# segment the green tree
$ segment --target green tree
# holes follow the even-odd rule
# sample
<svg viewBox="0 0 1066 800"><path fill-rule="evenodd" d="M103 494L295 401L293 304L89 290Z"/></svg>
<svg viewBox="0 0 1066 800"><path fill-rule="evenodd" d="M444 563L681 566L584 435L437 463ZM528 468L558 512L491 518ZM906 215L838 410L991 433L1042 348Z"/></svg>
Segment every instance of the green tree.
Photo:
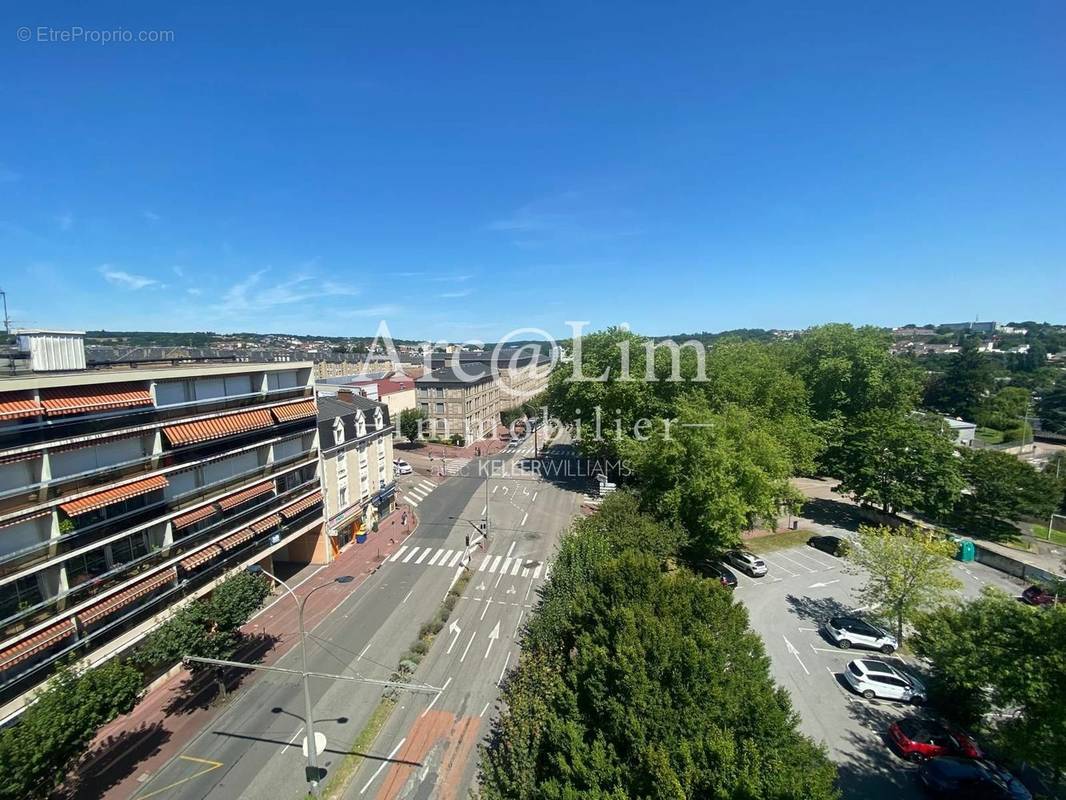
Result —
<svg viewBox="0 0 1066 800"><path fill-rule="evenodd" d="M36 701L26 709L16 723L0 731L0 797L4 800L22 800L47 797L61 783L101 726L135 707L143 688L143 678L138 670L120 661L114 660L79 674L69 667L59 670L38 694Z"/></svg>
<svg viewBox="0 0 1066 800"><path fill-rule="evenodd" d="M951 572L951 560L957 549L957 545L939 534L915 527L900 528L860 526L859 545L848 549L845 556L854 572L869 576L859 593L861 600L893 627L898 641L903 644L905 624L912 623L918 615L944 600L948 592L962 586Z"/></svg>
<svg viewBox="0 0 1066 800"><path fill-rule="evenodd" d="M1013 522L1024 516L1045 519L1057 509L1062 499L1062 487L1052 474L1041 472L1012 454L993 450L964 451L961 464L963 475L969 486L969 491L962 497L957 509L961 518L977 524L994 527L1003 522Z"/></svg>
<svg viewBox="0 0 1066 800"><path fill-rule="evenodd" d="M399 427L401 433L409 442L414 443L419 442L421 438L422 428L422 421L427 418L425 414L421 409L415 408L405 409L400 412Z"/></svg>
<svg viewBox="0 0 1066 800"><path fill-rule="evenodd" d="M933 677L931 688L941 708L959 724L978 727L1006 755L1050 769L1057 777L1066 772L1066 672L1066 604L1036 611L1002 592L987 588L981 598L958 605L939 608L920 619L912 644L917 654L931 662Z"/></svg>
<svg viewBox="0 0 1066 800"><path fill-rule="evenodd" d="M1051 390L1042 397L1038 408L1043 429L1053 432L1066 433L1066 376L1062 376L1055 383Z"/></svg>
<svg viewBox="0 0 1066 800"><path fill-rule="evenodd" d="M950 436L926 420L908 413L878 410L861 415L844 435L835 472L841 480L835 491L850 495L857 501L878 506L885 512L916 511L935 516L951 509L964 486Z"/></svg>
<svg viewBox="0 0 1066 800"><path fill-rule="evenodd" d="M505 684L503 709L482 755L479 795L489 800L500 798L611 798L758 798L826 800L837 797L834 768L820 748L796 731L797 719L785 691L773 684L761 641L747 626L746 612L716 582L699 579L687 571L664 573L658 559L637 549L609 550L609 543L629 535L612 529L634 522L621 517L595 528L581 527L566 536L541 606L531 617L519 664Z"/></svg>
<svg viewBox="0 0 1066 800"><path fill-rule="evenodd" d="M783 505L796 506L801 498L788 482L793 470L789 451L756 415L732 406L721 413L713 413L704 397L694 396L679 401L674 424L667 430L661 419L653 422L646 441L627 440L622 452L625 462L634 472L634 482L639 488L643 509L664 521L678 521L687 531L698 553L707 553L737 544L740 532L760 520L775 521Z"/></svg>
<svg viewBox="0 0 1066 800"><path fill-rule="evenodd" d="M1032 395L1026 388L1015 386L1008 386L989 397L983 402L973 421L979 425L1010 433L1019 439L1026 428L1025 420L1032 402Z"/></svg>
<svg viewBox="0 0 1066 800"><path fill-rule="evenodd" d="M142 641L134 655L136 662L147 668L156 668L169 666L189 656L226 659L233 655L245 639L240 629L262 604L269 592L269 582L265 577L241 571L234 574L219 583L207 598L196 600L185 606ZM220 695L224 697L227 691L223 670L195 662L190 662L190 670L194 672L210 671L215 678Z"/></svg>
<svg viewBox="0 0 1066 800"><path fill-rule="evenodd" d="M968 336L962 343L959 353L953 355L944 374L931 384L927 396L927 403L942 412L968 420L974 420L986 397L994 387L991 363L987 356L978 350L978 340Z"/></svg>

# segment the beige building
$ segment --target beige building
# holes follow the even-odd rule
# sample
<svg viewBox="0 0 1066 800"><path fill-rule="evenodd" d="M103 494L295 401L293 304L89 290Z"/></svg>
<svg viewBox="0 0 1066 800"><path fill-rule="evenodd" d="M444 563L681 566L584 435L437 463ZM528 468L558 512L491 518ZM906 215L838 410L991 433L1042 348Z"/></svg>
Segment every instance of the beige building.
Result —
<svg viewBox="0 0 1066 800"><path fill-rule="evenodd" d="M333 556L352 541L358 541L372 530L377 521L395 506L395 489L393 462L393 428L387 406L342 388L336 395L319 395L318 400L318 427L321 446L320 455L327 529Z"/></svg>

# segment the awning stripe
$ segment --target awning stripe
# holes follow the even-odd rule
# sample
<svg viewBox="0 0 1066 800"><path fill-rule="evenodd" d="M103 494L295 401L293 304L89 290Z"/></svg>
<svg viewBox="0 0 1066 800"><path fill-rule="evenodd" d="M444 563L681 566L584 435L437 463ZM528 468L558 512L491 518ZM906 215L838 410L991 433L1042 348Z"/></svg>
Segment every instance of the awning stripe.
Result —
<svg viewBox="0 0 1066 800"><path fill-rule="evenodd" d="M223 510L228 510L245 502L254 498L274 491L274 484L273 480L269 480L256 485L221 499L218 503Z"/></svg>
<svg viewBox="0 0 1066 800"><path fill-rule="evenodd" d="M194 553L181 561L180 565L184 571L188 572L217 557L223 552L219 546L213 544Z"/></svg>
<svg viewBox="0 0 1066 800"><path fill-rule="evenodd" d="M82 625L89 625L103 617L111 614L149 594L177 577L177 569L173 566L165 570L130 586L83 611L76 616Z"/></svg>
<svg viewBox="0 0 1066 800"><path fill-rule="evenodd" d="M192 510L172 519L173 529L178 530L188 527L212 516L217 510L213 504L209 504Z"/></svg>
<svg viewBox="0 0 1066 800"><path fill-rule="evenodd" d="M310 417L316 416L317 412L314 401L315 400L310 399L287 405L273 407L270 409L276 420L280 423Z"/></svg>
<svg viewBox="0 0 1066 800"><path fill-rule="evenodd" d="M0 456L0 464L8 464L20 462L32 459L43 455L43 450L32 450Z"/></svg>
<svg viewBox="0 0 1066 800"><path fill-rule="evenodd" d="M94 385L77 386L43 389L41 393L41 401L48 415L52 416L137 406L153 405L148 387L135 383L114 383Z"/></svg>
<svg viewBox="0 0 1066 800"><path fill-rule="evenodd" d="M23 523L27 521L50 515L52 511L51 507L46 509L40 510L21 517L0 521L0 529Z"/></svg>
<svg viewBox="0 0 1066 800"><path fill-rule="evenodd" d="M287 520L293 518L321 501L322 495L321 491L317 491L312 494L281 509L279 512L283 518Z"/></svg>
<svg viewBox="0 0 1066 800"><path fill-rule="evenodd" d="M15 392L0 393L0 420L26 418L44 414L46 410L39 402L31 398L18 397Z"/></svg>
<svg viewBox="0 0 1066 800"><path fill-rule="evenodd" d="M257 410L200 420L163 428L163 432L172 447L207 441L253 430L272 426L274 422L268 410L264 409Z"/></svg>
<svg viewBox="0 0 1066 800"><path fill-rule="evenodd" d="M75 632L74 619L65 619L4 650L0 655L0 671L7 669L72 636Z"/></svg>
<svg viewBox="0 0 1066 800"><path fill-rule="evenodd" d="M75 516L163 488L169 485L166 477L159 475L131 482L61 504L60 508L69 516Z"/></svg>
<svg viewBox="0 0 1066 800"><path fill-rule="evenodd" d="M252 539L256 534L250 528L246 528L228 536L224 539L218 542L218 546L227 551L234 549Z"/></svg>
<svg viewBox="0 0 1066 800"><path fill-rule="evenodd" d="M252 531L256 534L261 534L275 527L281 523L281 518L279 514L274 514L249 526Z"/></svg>

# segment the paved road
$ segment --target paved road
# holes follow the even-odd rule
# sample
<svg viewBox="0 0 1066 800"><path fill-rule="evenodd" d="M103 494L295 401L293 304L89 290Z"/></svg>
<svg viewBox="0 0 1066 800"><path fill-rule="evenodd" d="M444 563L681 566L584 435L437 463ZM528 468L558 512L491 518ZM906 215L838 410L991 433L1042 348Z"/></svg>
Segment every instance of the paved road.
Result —
<svg viewBox="0 0 1066 800"><path fill-rule="evenodd" d="M512 655L515 630L545 573L557 537L576 511L579 493L532 475L522 479L490 479L489 502L494 533L488 548L492 558L476 576L453 616L463 630L461 649L442 634L414 680L448 688L443 694L407 695L365 764L367 773L384 765L378 782L395 779L386 755L395 749L392 735L432 702L437 713L478 720L459 731L441 727L446 743L454 737L462 752L451 756L448 780L455 787L468 785L473 775L476 742L483 730L501 671ZM404 488L419 495L419 527L395 558L390 558L313 631L309 649L310 671L387 679L422 624L434 615L456 576L467 532L474 533L468 520L479 520L486 504L482 461L492 462L495 469L508 471L525 457L524 446L508 454L470 462L464 472L427 492L416 475ZM268 672L241 693L219 717L161 770L146 776L133 798L169 800L303 797L303 707L300 680ZM380 688L364 684L325 680L313 683L315 730L327 735L327 748L318 761L328 771L341 762L381 696ZM299 654L293 650L277 665L297 669ZM507 576L494 557L510 552ZM482 567L483 561L475 554L472 567ZM500 635L488 642L498 621ZM469 715L467 704L481 704Z"/></svg>
<svg viewBox="0 0 1066 800"><path fill-rule="evenodd" d="M804 732L825 744L840 770L840 784L846 798L857 800L896 800L921 797L911 773L913 768L889 751L881 737L894 719L916 712L912 707L885 701L868 701L849 692L839 675L847 662L855 658L881 655L861 650L840 650L823 638L817 629L828 616L845 611L859 611L857 592L864 578L843 572L841 560L806 546L764 553L770 571L764 578L754 579L740 573L735 597L748 608L751 625L763 638L776 681L789 691ZM955 563L955 572L963 582L962 595L976 597L984 586L993 585L1017 594L1024 585L983 565Z"/></svg>
<svg viewBox="0 0 1066 800"><path fill-rule="evenodd" d="M546 479L518 469L502 479L492 479L490 488L492 536L486 549L475 554L471 563L472 577L451 618L455 625L440 634L419 670L419 677L446 690L438 697L409 696L391 718L378 740L378 747L390 755L391 763L365 762L346 795L354 800L365 798L465 798L476 777L477 747L484 737L495 712L499 683L518 657L517 637L523 620L537 600L537 587L547 578L558 537L578 511L581 495L569 482ZM542 463L564 465L573 454L568 446L554 447ZM531 447L521 444L515 457L522 464Z"/></svg>

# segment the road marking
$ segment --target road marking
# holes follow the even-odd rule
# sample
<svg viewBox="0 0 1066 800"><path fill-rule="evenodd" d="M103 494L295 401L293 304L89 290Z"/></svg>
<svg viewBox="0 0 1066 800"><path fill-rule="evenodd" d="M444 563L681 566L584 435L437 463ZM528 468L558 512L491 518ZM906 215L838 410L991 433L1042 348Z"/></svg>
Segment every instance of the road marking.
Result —
<svg viewBox="0 0 1066 800"><path fill-rule="evenodd" d="M507 555L508 557L512 556L512 555L517 543L516 542L512 542L508 550Z"/></svg>
<svg viewBox="0 0 1066 800"><path fill-rule="evenodd" d="M404 552L408 550L408 546L403 544L388 560L392 562L396 561Z"/></svg>
<svg viewBox="0 0 1066 800"><path fill-rule="evenodd" d="M446 655L451 652L461 633L461 629L456 621L453 620L449 626L449 633L453 634L453 639L446 651Z"/></svg>
<svg viewBox="0 0 1066 800"><path fill-rule="evenodd" d="M794 564L798 567L805 570L811 574L818 571L798 561L783 554L783 553L779 551L774 554Z"/></svg>
<svg viewBox="0 0 1066 800"><path fill-rule="evenodd" d="M536 500L538 493L536 490L533 495L531 501L531 505Z"/></svg>
<svg viewBox="0 0 1066 800"><path fill-rule="evenodd" d="M408 497L413 497L419 501L424 500L428 493L423 494L422 490L416 489L412 489L407 492Z"/></svg>
<svg viewBox="0 0 1066 800"><path fill-rule="evenodd" d="M447 566L450 567L454 567L463 556L463 550L458 550L452 558L450 562Z"/></svg>
<svg viewBox="0 0 1066 800"><path fill-rule="evenodd" d="M497 568L502 560L503 556L497 555L494 559L492 565L490 566L488 571L491 573L495 573Z"/></svg>
<svg viewBox="0 0 1066 800"><path fill-rule="evenodd" d="M837 579L824 582L818 582L811 585L807 588L823 588L830 585L835 584L840 582L840 579Z"/></svg>
<svg viewBox="0 0 1066 800"><path fill-rule="evenodd" d="M511 652L509 651L506 658L498 680L497 685L501 684L508 667L511 655Z"/></svg>
<svg viewBox="0 0 1066 800"><path fill-rule="evenodd" d="M817 628L798 627L798 630L804 632L817 632L820 630Z"/></svg>
<svg viewBox="0 0 1066 800"><path fill-rule="evenodd" d="M500 487L501 486L497 485L493 488L493 492L491 493L495 494Z"/></svg>
<svg viewBox="0 0 1066 800"><path fill-rule="evenodd" d="M787 649L796 659L807 675L811 675L800 657L798 651L792 643L782 634Z"/></svg>
<svg viewBox="0 0 1066 800"><path fill-rule="evenodd" d="M513 559L509 556L505 558L505 559L500 569L500 575L506 574L510 567L512 560Z"/></svg>
<svg viewBox="0 0 1066 800"><path fill-rule="evenodd" d="M414 563L417 565L422 563L426 558L432 551L432 547L427 547L425 550Z"/></svg>
<svg viewBox="0 0 1066 800"><path fill-rule="evenodd" d="M369 641L364 648L362 650L357 657L357 660L362 658L365 654L369 648L371 643Z"/></svg>
<svg viewBox="0 0 1066 800"><path fill-rule="evenodd" d="M493 602L491 598L486 598L485 603L486 603L482 613L479 619L483 620L486 614L489 607Z"/></svg>
<svg viewBox="0 0 1066 800"><path fill-rule="evenodd" d="M520 524L520 526L524 526L528 518L528 513L527 511L524 515Z"/></svg>
<svg viewBox="0 0 1066 800"><path fill-rule="evenodd" d="M436 488L436 484L430 481L422 480L418 485L421 490L427 493L432 492Z"/></svg>
<svg viewBox="0 0 1066 800"><path fill-rule="evenodd" d="M412 507L417 507L419 504L417 500L415 500L408 495L405 498L406 502Z"/></svg>
<svg viewBox="0 0 1066 800"><path fill-rule="evenodd" d="M441 549L438 549L431 559L426 564L430 566L434 565L437 560L446 552L442 547ZM447 552L449 556L452 551L448 550ZM446 555L444 561L447 557Z"/></svg>
<svg viewBox="0 0 1066 800"><path fill-rule="evenodd" d="M488 708L492 701L488 701L483 708L478 716L479 716L479 718L483 717Z"/></svg>
<svg viewBox="0 0 1066 800"><path fill-rule="evenodd" d="M512 638L517 638L518 632L520 628L521 624L525 611L525 609L522 609L519 616Z"/></svg>
<svg viewBox="0 0 1066 800"><path fill-rule="evenodd" d="M364 794L378 776L390 762L397 752L406 741L406 737L404 737L380 764L378 768L364 786L360 792L360 794Z"/></svg>
<svg viewBox="0 0 1066 800"><path fill-rule="evenodd" d="M517 575L519 571L522 567L523 561L520 557L515 559L510 575L511 574L512 577Z"/></svg>
<svg viewBox="0 0 1066 800"><path fill-rule="evenodd" d="M486 504L483 508L481 516L484 517L486 514L487 510L487 506Z"/></svg>
<svg viewBox="0 0 1066 800"><path fill-rule="evenodd" d="M477 632L475 630L471 636L471 637L460 658L461 664L464 660L473 642Z"/></svg>
<svg viewBox="0 0 1066 800"><path fill-rule="evenodd" d="M409 562L421 549L420 547L414 547L401 562L405 564Z"/></svg>
<svg viewBox="0 0 1066 800"><path fill-rule="evenodd" d="M797 576L798 574L764 556L760 556L764 561L777 569L782 571L793 577Z"/></svg>
<svg viewBox="0 0 1066 800"><path fill-rule="evenodd" d="M413 593L413 588L412 588L403 599L400 603L406 603L406 602L410 597Z"/></svg>
<svg viewBox="0 0 1066 800"><path fill-rule="evenodd" d="M540 576L543 565L542 563L538 563L533 573L533 579L536 580Z"/></svg>
<svg viewBox="0 0 1066 800"><path fill-rule="evenodd" d="M480 572L485 570L489 563L492 557L491 555L486 555L484 559L480 564L477 571Z"/></svg>
<svg viewBox="0 0 1066 800"><path fill-rule="evenodd" d="M526 594L524 600L528 600L533 587L533 581L531 580L528 586Z"/></svg>
<svg viewBox="0 0 1066 800"><path fill-rule="evenodd" d="M527 567L523 567L521 575L524 578L529 576L530 571L530 567L526 566Z"/></svg>
<svg viewBox="0 0 1066 800"><path fill-rule="evenodd" d="M445 682L441 688L435 695L433 699L419 717L424 717L433 707L447 688L453 677L449 677Z"/></svg>
<svg viewBox="0 0 1066 800"><path fill-rule="evenodd" d="M183 755L179 755L177 758L199 764L206 765L206 768L192 775L172 783L159 789L143 795L138 795L138 800L146 800L148 798L157 796L174 788L210 772L223 766L223 762Z"/></svg>
<svg viewBox="0 0 1066 800"><path fill-rule="evenodd" d="M489 634L488 637L489 642L482 660L487 659L487 658L494 643L500 636L500 621L497 621L497 623Z"/></svg>

